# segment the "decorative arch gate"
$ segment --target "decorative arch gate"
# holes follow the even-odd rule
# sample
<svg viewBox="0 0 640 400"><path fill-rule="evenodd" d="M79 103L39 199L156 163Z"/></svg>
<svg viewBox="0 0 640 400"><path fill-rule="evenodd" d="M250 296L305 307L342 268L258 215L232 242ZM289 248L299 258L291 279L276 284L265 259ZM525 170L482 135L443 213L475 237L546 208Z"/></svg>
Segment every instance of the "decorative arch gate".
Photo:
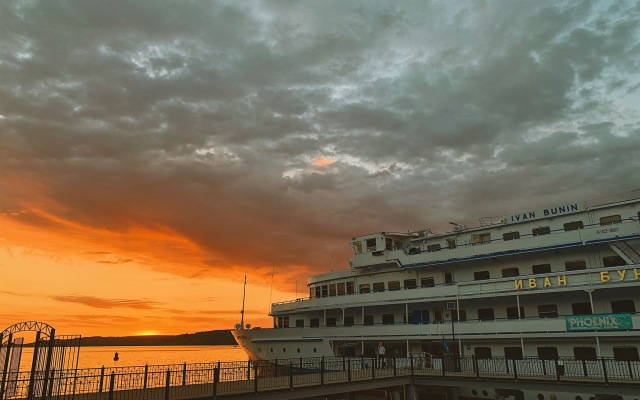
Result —
<svg viewBox="0 0 640 400"><path fill-rule="evenodd" d="M5 400L15 398L25 398L29 400L50 398L61 389L54 387L54 376L63 376L77 370L80 346L80 335L55 336L55 329L46 323L34 321L16 323L0 333L0 400ZM15 337L17 333L26 331L36 332L35 340L33 344L33 356L29 371L20 371L20 367L25 338Z"/></svg>

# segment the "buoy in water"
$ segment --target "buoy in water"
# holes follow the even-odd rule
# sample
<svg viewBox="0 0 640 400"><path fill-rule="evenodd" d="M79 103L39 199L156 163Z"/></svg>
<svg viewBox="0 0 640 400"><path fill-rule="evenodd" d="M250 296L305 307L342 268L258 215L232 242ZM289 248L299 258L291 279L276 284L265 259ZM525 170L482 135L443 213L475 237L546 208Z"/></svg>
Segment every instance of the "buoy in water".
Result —
<svg viewBox="0 0 640 400"><path fill-rule="evenodd" d="M114 361L118 361L119 360L119 356L117 351L116 353L115 351L114 358L113 357Z"/></svg>

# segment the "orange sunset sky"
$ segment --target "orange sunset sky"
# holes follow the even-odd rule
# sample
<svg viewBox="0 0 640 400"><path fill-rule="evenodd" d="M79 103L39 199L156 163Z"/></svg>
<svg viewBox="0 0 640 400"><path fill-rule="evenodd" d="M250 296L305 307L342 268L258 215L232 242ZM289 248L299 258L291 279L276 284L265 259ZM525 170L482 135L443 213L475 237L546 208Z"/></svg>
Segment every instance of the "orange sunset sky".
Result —
<svg viewBox="0 0 640 400"><path fill-rule="evenodd" d="M308 296L307 277L348 267L351 237L378 231L450 230L450 222L476 226L480 217L503 215L628 192L640 188L640 37L637 4L625 1L450 2L128 1L13 1L0 3L0 329L25 320L48 322L60 335L113 336L148 334L177 334L231 328L240 320L244 275L247 279L246 323L269 328L269 303Z"/></svg>

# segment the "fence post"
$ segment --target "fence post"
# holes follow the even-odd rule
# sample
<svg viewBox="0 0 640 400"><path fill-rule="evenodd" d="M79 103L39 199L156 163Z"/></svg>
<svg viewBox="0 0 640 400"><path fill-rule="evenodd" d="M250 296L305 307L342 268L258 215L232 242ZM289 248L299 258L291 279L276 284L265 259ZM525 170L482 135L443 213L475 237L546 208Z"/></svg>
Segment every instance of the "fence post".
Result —
<svg viewBox="0 0 640 400"><path fill-rule="evenodd" d="M514 380L518 380L517 362L516 358L511 361L513 362Z"/></svg>
<svg viewBox="0 0 640 400"><path fill-rule="evenodd" d="M342 358L342 366L344 372L346 369L346 363L344 355Z"/></svg>
<svg viewBox="0 0 640 400"><path fill-rule="evenodd" d="M276 358L275 361L275 370L274 377L278 378L278 368L279 370L278 358Z"/></svg>
<svg viewBox="0 0 640 400"><path fill-rule="evenodd" d="M247 362L247 380L250 380L251 378L251 360L250 358Z"/></svg>
<svg viewBox="0 0 640 400"><path fill-rule="evenodd" d="M442 367L442 375L444 378L446 374L446 370L445 363L446 359L443 353L442 360Z"/></svg>
<svg viewBox="0 0 640 400"><path fill-rule="evenodd" d="M99 389L100 394L103 390L103 386L104 378L105 369L104 364L101 369L101 370L100 380Z"/></svg>
<svg viewBox="0 0 640 400"><path fill-rule="evenodd" d="M170 370L168 367L166 375L165 398L165 400L169 400L170 396L170 382L171 384L170 377Z"/></svg>
<svg viewBox="0 0 640 400"><path fill-rule="evenodd" d="M186 384L186 380L187 366L186 362L184 362L183 367L182 385L183 386L187 385Z"/></svg>
<svg viewBox="0 0 640 400"><path fill-rule="evenodd" d="M294 381L293 366L293 362L290 362L289 379L290 386L290 390L293 391L294 385Z"/></svg>
<svg viewBox="0 0 640 400"><path fill-rule="evenodd" d="M215 399L217 396L217 389L218 383L220 379L220 367L218 366L214 368L214 372L213 391L213 398Z"/></svg>
<svg viewBox="0 0 640 400"><path fill-rule="evenodd" d="M321 386L324 386L324 381L325 363L325 356L323 355L321 359Z"/></svg>
<svg viewBox="0 0 640 400"><path fill-rule="evenodd" d="M144 375L143 388L145 389L147 388L148 378L148 364L145 364Z"/></svg>
<svg viewBox="0 0 640 400"><path fill-rule="evenodd" d="M509 360L506 356L505 359L505 363L507 376L510 372L509 363Z"/></svg>
<svg viewBox="0 0 640 400"><path fill-rule="evenodd" d="M347 368L347 372L348 382L351 382L351 359L348 360Z"/></svg>
<svg viewBox="0 0 640 400"><path fill-rule="evenodd" d="M476 374L476 376L479 380L480 374L478 360L475 356L476 355L472 355L472 359L474 367Z"/></svg>
<svg viewBox="0 0 640 400"><path fill-rule="evenodd" d="M48 392L46 387L43 388L43 394L46 393L48 393L48 398L51 399L52 397L53 388L54 384L55 376L55 369L52 369L51 372L51 376L48 387Z"/></svg>
<svg viewBox="0 0 640 400"><path fill-rule="evenodd" d="M254 363L253 370L254 368L254 393L258 394L258 367L257 363Z"/></svg>
<svg viewBox="0 0 640 400"><path fill-rule="evenodd" d="M395 356L393 358L393 371L394 377L397 377L397 360Z"/></svg>
<svg viewBox="0 0 640 400"><path fill-rule="evenodd" d="M554 358L554 362L556 371L556 374L557 382L560 382L560 373L558 359L556 358Z"/></svg>
<svg viewBox="0 0 640 400"><path fill-rule="evenodd" d="M372 372L372 379L374 382L376 377L375 374L376 364L376 360L374 357L372 360L371 370Z"/></svg>
<svg viewBox="0 0 640 400"><path fill-rule="evenodd" d="M115 379L115 374L116 373L112 372L110 378L109 395L108 399L111 400L113 400L114 393Z"/></svg>
<svg viewBox="0 0 640 400"><path fill-rule="evenodd" d="M633 378L633 370L631 365L631 361L627 361L629 376L632 380Z"/></svg>
<svg viewBox="0 0 640 400"><path fill-rule="evenodd" d="M300 374L302 374L303 366L303 361L301 356L299 359L299 366Z"/></svg>
<svg viewBox="0 0 640 400"><path fill-rule="evenodd" d="M588 376L588 372L586 364L586 362L583 358L582 362L583 374L586 378Z"/></svg>
<svg viewBox="0 0 640 400"><path fill-rule="evenodd" d="M414 354L410 353L410 367L411 375L413 378L414 374L414 362L413 355Z"/></svg>
<svg viewBox="0 0 640 400"><path fill-rule="evenodd" d="M605 384L608 384L608 377L606 365L606 361L605 361L604 357L601 357L602 366L603 368L603 372L604 376Z"/></svg>

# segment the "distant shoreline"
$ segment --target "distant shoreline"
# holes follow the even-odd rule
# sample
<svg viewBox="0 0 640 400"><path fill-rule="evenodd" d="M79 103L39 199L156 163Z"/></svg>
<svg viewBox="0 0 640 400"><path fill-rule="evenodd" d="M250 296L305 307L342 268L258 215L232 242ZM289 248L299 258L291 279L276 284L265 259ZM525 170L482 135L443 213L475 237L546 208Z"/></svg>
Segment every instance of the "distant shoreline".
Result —
<svg viewBox="0 0 640 400"><path fill-rule="evenodd" d="M88 337L82 337L79 344L83 347L118 346L172 346L205 345L237 345L237 343L229 330L214 330L194 333L190 334L172 335L157 335L135 336L109 337L94 336ZM24 346L31 347L35 344L31 343Z"/></svg>

